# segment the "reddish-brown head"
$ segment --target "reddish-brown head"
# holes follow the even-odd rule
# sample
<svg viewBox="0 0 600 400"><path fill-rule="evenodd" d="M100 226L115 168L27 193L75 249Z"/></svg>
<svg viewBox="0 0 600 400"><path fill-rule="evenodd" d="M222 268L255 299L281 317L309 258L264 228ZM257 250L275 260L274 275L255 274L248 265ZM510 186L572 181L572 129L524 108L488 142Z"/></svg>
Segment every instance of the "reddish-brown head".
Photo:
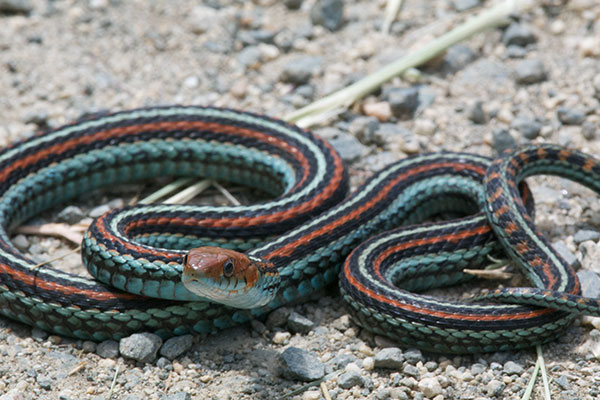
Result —
<svg viewBox="0 0 600 400"><path fill-rule="evenodd" d="M199 247L189 251L184 260L184 269L182 280L187 289L198 295L220 303L239 308L254 308L268 303L273 297L279 282L278 276L274 285L274 277L272 273L264 274L265 263L261 260L236 251L214 247Z"/></svg>

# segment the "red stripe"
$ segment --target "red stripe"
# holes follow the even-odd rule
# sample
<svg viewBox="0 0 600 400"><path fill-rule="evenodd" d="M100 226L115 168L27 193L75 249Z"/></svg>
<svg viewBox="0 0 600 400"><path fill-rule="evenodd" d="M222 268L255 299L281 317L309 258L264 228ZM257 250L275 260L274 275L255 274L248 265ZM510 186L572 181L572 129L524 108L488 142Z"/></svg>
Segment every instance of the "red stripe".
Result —
<svg viewBox="0 0 600 400"><path fill-rule="evenodd" d="M279 248L275 250L264 258L269 259L276 257L283 257L290 256L296 248L305 245L316 238L327 234L348 221L358 219L365 212L371 209L375 204L383 199L392 189L396 185L401 181L406 179L414 175L430 171L436 169L446 168L450 167L458 171L467 170L474 171L483 176L485 170L477 166L459 163L441 162L414 167L406 172L397 176L366 203L352 211L344 217L335 220L328 224L301 237L295 241Z"/></svg>

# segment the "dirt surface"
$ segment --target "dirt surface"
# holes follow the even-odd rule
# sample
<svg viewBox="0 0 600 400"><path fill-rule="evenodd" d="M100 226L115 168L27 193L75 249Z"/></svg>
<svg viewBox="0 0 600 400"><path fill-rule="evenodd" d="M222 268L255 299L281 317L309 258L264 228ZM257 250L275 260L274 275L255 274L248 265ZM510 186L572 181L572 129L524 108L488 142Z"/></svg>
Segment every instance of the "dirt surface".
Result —
<svg viewBox="0 0 600 400"><path fill-rule="evenodd" d="M329 29L311 22L315 1L180 1L62 0L0 1L0 147L93 113L154 105L179 104L225 106L281 117L378 69L464 21L472 13L496 3L492 1L408 1L389 34L380 32L385 9L383 1L345 1L341 26L332 18ZM393 369L373 368L373 357L390 343L368 334L348 321L347 312L334 288L320 299L290 308L315 323L307 334L293 333L284 320L281 326L269 321L227 330L206 338L194 337L190 349L173 360L160 356L146 364L102 351L96 344L53 336L0 317L0 399L276 399L304 384L281 373L280 354L291 346L303 348L325 365L325 373L340 369L360 377L353 386L346 381L353 376L333 377L324 383L332 399L520 399L534 368L535 351L452 357L424 354L403 349L403 362ZM427 66L415 81L395 79L350 109L312 129L329 139L347 161L355 185L380 167L411 154L445 149L493 155L505 147L523 143L560 143L600 156L600 5L595 1L546 1L528 13L516 16L510 27L481 33L449 51L446 56ZM597 197L588 190L563 180L542 178L532 181L537 204L536 221L545 233L585 269L600 273L597 262L600 221ZM543 347L553 399L595 399L600 395L600 325L588 317L574 325L561 341ZM69 244L58 239L27 236L16 239L27 253L46 261L69 250ZM86 220L98 205L117 206L131 197L133 193L104 193L78 203ZM291 398L314 399L326 398L315 388ZM79 256L70 254L63 262L66 268L80 269ZM400 101L412 89L419 100L413 105ZM64 207L37 220L51 222ZM542 398L541 384L536 384L533 398ZM293 3L303 3L298 10L288 8ZM327 0L334 9L341 3Z"/></svg>

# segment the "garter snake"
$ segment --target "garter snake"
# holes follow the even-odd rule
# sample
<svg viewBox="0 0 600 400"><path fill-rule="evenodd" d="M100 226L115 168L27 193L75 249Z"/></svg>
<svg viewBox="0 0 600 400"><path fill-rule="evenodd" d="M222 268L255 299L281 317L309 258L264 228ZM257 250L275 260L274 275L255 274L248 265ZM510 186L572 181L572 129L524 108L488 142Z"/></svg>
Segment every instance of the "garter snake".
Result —
<svg viewBox="0 0 600 400"><path fill-rule="evenodd" d="M80 121L32 138L0 151L0 312L6 316L57 334L92 340L117 339L139 331L151 331L165 337L192 332L207 333L244 322L285 304L306 298L339 278L342 295L349 302L359 323L370 330L393 337L402 343L440 352L475 352L520 348L554 339L581 312L598 314L598 302L581 297L576 275L537 232L516 187L529 174L556 173L600 191L600 164L588 155L548 145L529 147L493 162L474 154L442 152L418 155L385 167L348 196L348 180L340 157L327 142L287 123L259 115L219 108L174 106L131 110ZM69 274L45 265L41 267L13 247L9 235L12 228L43 211L101 187L153 178L159 176L185 176L204 177L252 186L274 195L274 200L247 206L217 207L161 204L130 206L109 212L94 221L83 237L82 259L95 279ZM465 281L464 267L481 267L488 255L498 253L504 245L536 288L506 288L485 296L502 302L455 303L409 292ZM468 216L444 222L413 225L445 211ZM189 287L200 290L201 295L190 292L181 281L185 268ZM206 286L220 293L212 297L202 292Z"/></svg>

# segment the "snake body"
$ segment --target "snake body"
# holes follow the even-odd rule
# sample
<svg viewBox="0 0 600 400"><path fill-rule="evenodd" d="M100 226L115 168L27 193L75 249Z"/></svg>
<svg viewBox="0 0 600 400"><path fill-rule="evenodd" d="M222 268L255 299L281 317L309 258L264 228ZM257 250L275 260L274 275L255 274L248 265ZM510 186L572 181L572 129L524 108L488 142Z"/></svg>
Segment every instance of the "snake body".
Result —
<svg viewBox="0 0 600 400"><path fill-rule="evenodd" d="M437 352L475 352L520 348L552 340L566 328L578 312L598 314L598 301L581 297L576 275L536 231L516 185L528 175L539 173L564 175L600 192L599 162L587 155L548 145L527 148L495 161L472 154L442 152L413 156L384 168L347 196L348 180L340 157L327 142L284 122L261 116L227 109L196 107L166 107L134 110L84 120L16 144L0 152L0 312L8 317L63 335L92 340L117 339L139 331L151 331L165 337L192 332L207 333L248 321L287 303L304 299L340 278L341 291L362 327L409 344ZM84 263L96 279L72 275L46 266L39 267L10 244L9 232L17 224L68 200L101 187L153 178L159 176L200 176L253 186L274 195L276 199L251 206L216 207L162 204L133 206L110 212L95 220L85 235L81 250ZM242 253L265 271L266 278L252 283L258 290L274 292L268 304L242 310L210 301L187 290L180 279L188 249L215 245ZM470 280L461 270L484 265L488 255L500 252L503 246L516 260L536 288L508 288L489 293L486 297L503 303L484 301L467 304L434 299L409 292ZM442 212L469 216L444 222L414 225Z"/></svg>

